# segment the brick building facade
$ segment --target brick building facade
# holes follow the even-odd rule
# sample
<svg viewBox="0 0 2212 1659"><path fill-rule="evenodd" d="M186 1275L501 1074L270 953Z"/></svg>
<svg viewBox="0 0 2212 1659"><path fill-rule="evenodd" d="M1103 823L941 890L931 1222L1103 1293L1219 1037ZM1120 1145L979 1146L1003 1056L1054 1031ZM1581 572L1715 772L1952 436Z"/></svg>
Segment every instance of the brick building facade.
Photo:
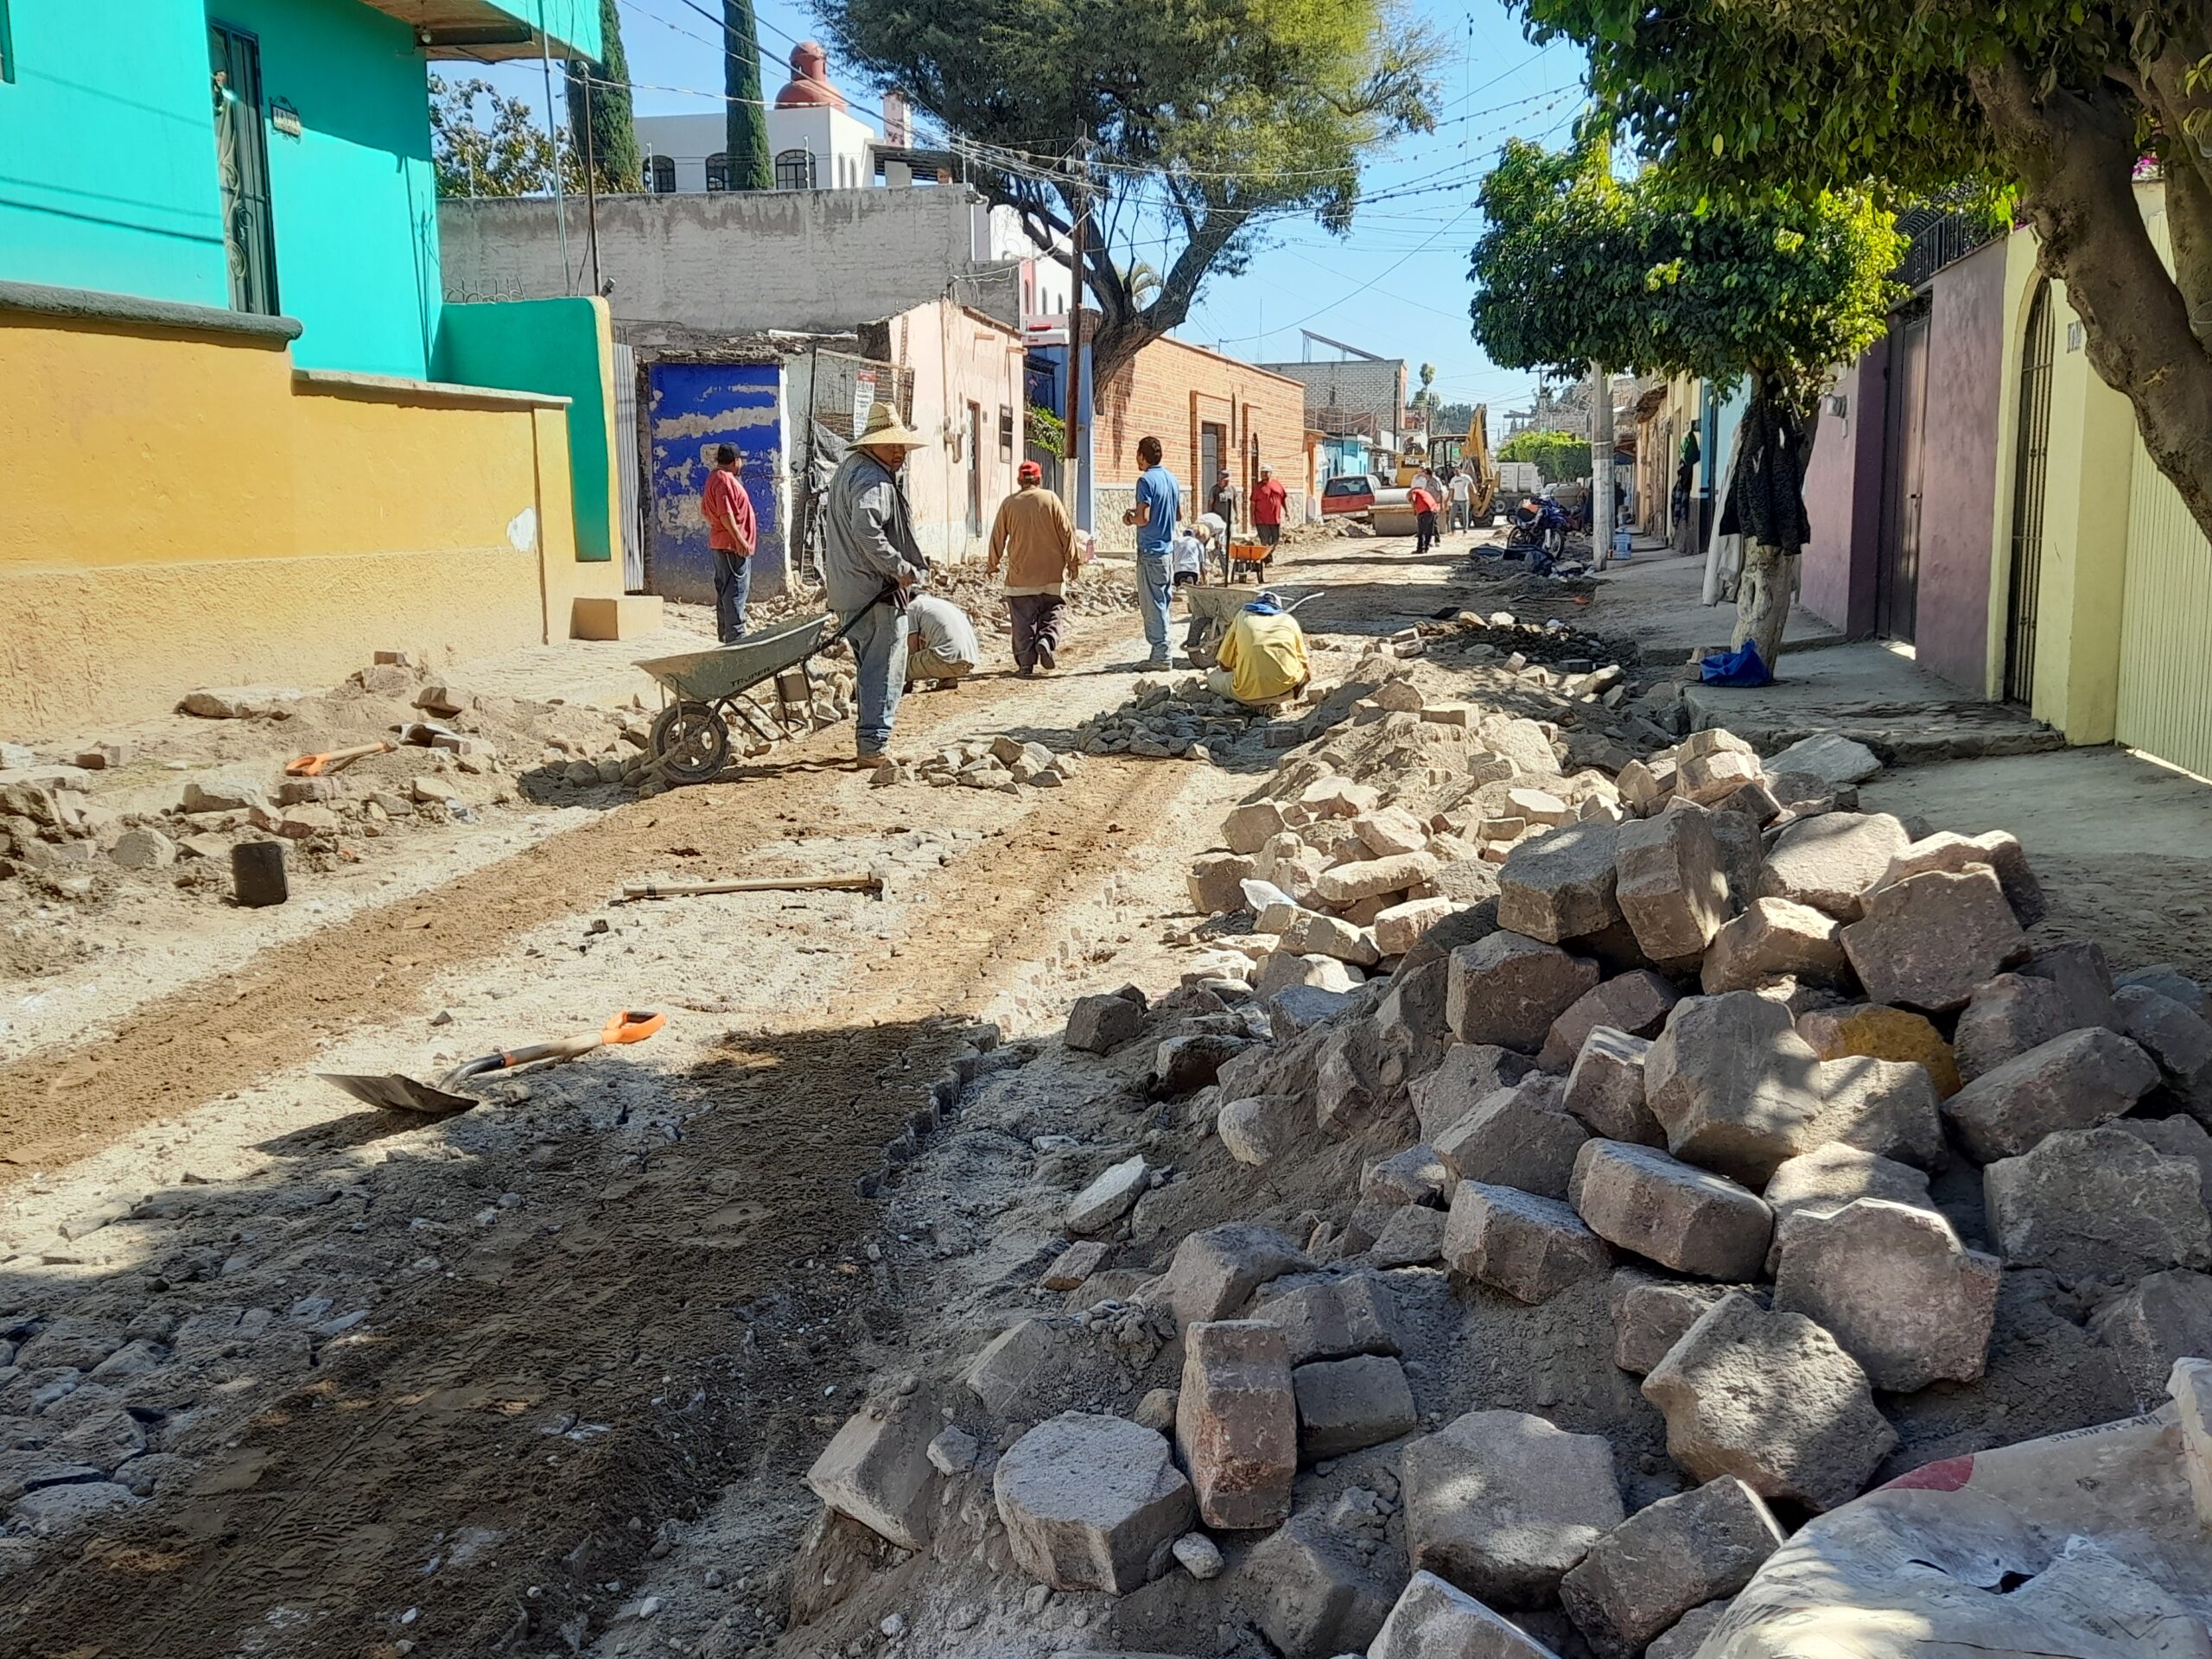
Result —
<svg viewBox="0 0 2212 1659"><path fill-rule="evenodd" d="M1305 390L1297 381L1184 342L1164 338L1151 342L1096 391L1093 434L1095 527L1101 547L1119 550L1133 546L1134 533L1120 523L1139 471L1136 443L1147 434L1160 438L1166 464L1183 485L1192 516L1217 469L1227 468L1243 493L1239 529L1249 529L1249 492L1261 464L1269 465L1291 493L1284 512L1287 523L1303 519L1307 469L1304 426Z"/></svg>

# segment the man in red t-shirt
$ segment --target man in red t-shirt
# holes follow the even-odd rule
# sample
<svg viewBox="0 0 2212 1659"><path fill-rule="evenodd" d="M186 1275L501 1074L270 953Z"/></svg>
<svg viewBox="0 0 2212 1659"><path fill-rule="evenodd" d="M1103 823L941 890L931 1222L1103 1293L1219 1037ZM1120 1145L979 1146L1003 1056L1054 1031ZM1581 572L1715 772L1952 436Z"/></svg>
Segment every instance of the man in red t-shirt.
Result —
<svg viewBox="0 0 2212 1659"><path fill-rule="evenodd" d="M1438 542L1438 497L1421 483L1417 482L1409 488L1408 500L1416 515L1417 538L1415 554L1425 554Z"/></svg>
<svg viewBox="0 0 2212 1659"><path fill-rule="evenodd" d="M1271 550L1279 543L1282 517L1287 496L1287 487L1274 476L1271 467L1262 464L1251 494L1251 516L1258 541ZM1272 550L1263 563L1263 568L1271 564Z"/></svg>
<svg viewBox="0 0 2212 1659"><path fill-rule="evenodd" d="M734 446L719 445L702 493L702 512L709 527L709 545L714 553L717 632L720 644L736 643L746 632L746 611L750 585L749 561L758 540L754 511L737 472L738 454Z"/></svg>

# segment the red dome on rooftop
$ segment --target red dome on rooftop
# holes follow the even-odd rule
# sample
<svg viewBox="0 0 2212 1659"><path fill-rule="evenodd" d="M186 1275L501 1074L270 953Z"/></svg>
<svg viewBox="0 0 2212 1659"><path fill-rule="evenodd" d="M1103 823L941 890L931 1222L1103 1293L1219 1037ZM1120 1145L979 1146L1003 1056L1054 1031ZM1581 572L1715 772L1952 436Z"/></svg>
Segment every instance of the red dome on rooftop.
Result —
<svg viewBox="0 0 2212 1659"><path fill-rule="evenodd" d="M821 43L810 40L795 46L788 60L794 76L776 97L775 106L779 109L823 107L842 111L846 108L846 99L829 81L826 71L826 54Z"/></svg>

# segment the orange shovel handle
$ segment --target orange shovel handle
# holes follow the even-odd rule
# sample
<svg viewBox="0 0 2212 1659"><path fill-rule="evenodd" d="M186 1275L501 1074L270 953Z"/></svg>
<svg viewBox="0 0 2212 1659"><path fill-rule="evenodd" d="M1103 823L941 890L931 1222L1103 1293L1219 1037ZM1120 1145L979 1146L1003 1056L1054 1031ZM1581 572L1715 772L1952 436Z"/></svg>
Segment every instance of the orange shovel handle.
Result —
<svg viewBox="0 0 2212 1659"><path fill-rule="evenodd" d="M658 1012L623 1010L611 1016L601 1031L599 1039L601 1044L614 1045L635 1043L649 1038L663 1027L665 1022L665 1015Z"/></svg>

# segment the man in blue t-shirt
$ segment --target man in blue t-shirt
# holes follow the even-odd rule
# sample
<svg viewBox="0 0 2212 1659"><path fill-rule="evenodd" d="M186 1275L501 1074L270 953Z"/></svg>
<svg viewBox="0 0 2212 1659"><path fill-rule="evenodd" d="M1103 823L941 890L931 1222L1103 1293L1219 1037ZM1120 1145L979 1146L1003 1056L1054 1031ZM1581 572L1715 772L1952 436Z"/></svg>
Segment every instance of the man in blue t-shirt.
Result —
<svg viewBox="0 0 2212 1659"><path fill-rule="evenodd" d="M1135 485L1135 505L1124 514L1124 524L1135 526L1137 590L1145 636L1150 649L1148 668L1166 670L1171 664L1168 640L1168 615L1171 595L1170 546L1177 533L1181 492L1174 474L1162 465L1163 449L1159 438L1148 435L1139 441L1136 455L1145 469Z"/></svg>

